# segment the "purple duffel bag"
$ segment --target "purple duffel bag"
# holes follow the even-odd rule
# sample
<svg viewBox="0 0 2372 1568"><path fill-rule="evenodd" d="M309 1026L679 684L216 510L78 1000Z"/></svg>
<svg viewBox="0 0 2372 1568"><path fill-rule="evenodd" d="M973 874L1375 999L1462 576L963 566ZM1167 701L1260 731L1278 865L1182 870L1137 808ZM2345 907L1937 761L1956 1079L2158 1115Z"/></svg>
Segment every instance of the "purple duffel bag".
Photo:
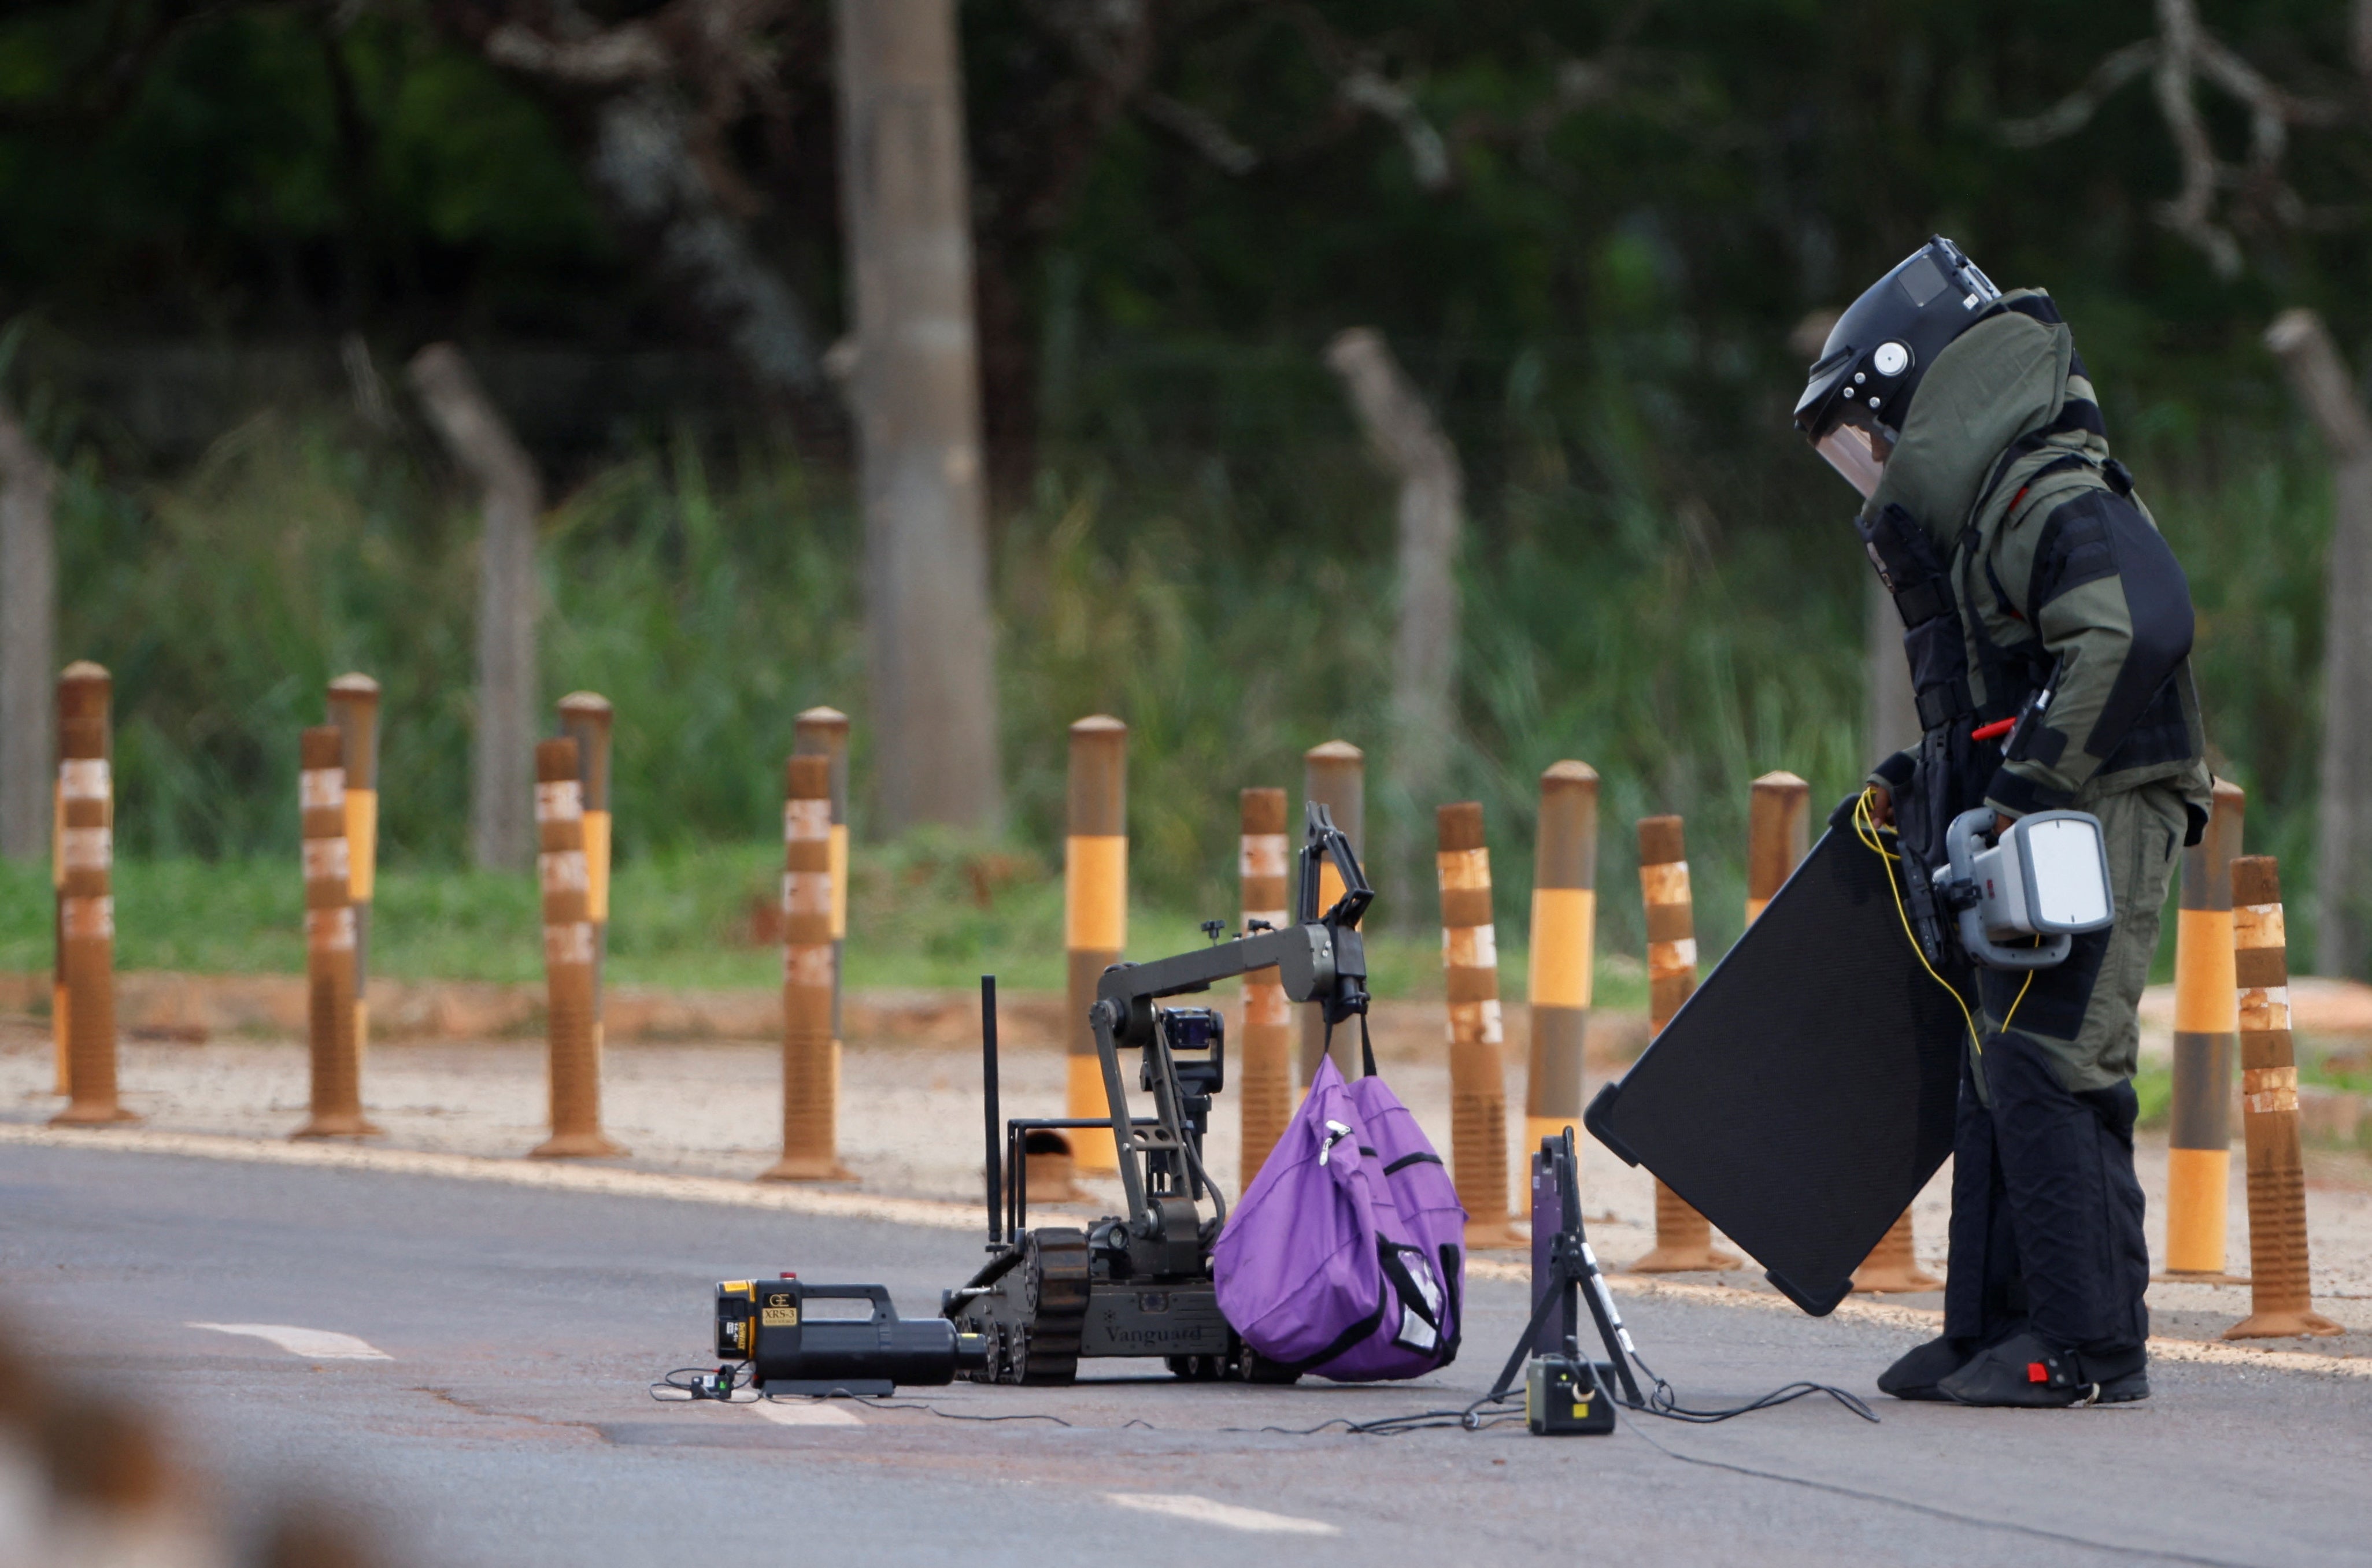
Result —
<svg viewBox="0 0 2372 1568"><path fill-rule="evenodd" d="M1278 1367L1344 1381L1411 1378L1445 1365L1456 1350L1455 1318L1463 1266L1439 1262L1447 1255L1404 1222L1384 1168L1388 1161L1355 1097L1329 1058L1276 1147L1236 1209L1214 1252L1214 1269L1220 1310L1248 1344ZM1401 1154L1432 1153L1405 1108L1381 1089L1366 1098L1385 1114L1385 1135ZM1421 1159L1403 1167L1401 1176L1424 1167Z"/></svg>

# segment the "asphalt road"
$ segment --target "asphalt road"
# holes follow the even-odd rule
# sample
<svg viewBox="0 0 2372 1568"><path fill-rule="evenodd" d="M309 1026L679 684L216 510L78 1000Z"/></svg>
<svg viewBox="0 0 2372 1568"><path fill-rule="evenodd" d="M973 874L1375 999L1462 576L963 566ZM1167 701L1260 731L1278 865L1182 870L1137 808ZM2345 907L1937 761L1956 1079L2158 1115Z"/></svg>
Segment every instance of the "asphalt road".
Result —
<svg viewBox="0 0 2372 1568"><path fill-rule="evenodd" d="M1521 1285L1475 1281L1467 1354L1426 1384L1366 1388L1190 1387L1102 1362L1073 1390L952 1388L900 1399L953 1415L1060 1417L982 1422L878 1407L821 1425L812 1410L654 1403L649 1380L703 1358L712 1282L794 1268L807 1280L886 1283L908 1314L927 1312L979 1255L973 1239L955 1233L479 1183L125 1154L0 1147L0 1307L52 1368L148 1402L238 1505L291 1488L331 1491L364 1506L400 1562L678 1564L692 1561L1061 1564L1148 1551L1186 1564L1219 1555L1309 1564L1493 1562L2039 1563L2174 1561L2262 1564L2372 1562L2372 1380L2161 1364L2148 1405L2070 1412L1975 1411L1880 1400L1870 1381L1910 1335L1764 1310L1642 1299L1627 1308L1643 1352L1692 1402L1727 1404L1802 1376L1868 1390L1882 1425L1810 1400L1708 1429L1628 1418L1611 1438L1532 1439L1519 1426L1384 1438L1260 1431L1467 1403L1485 1389L1521 1319ZM388 1359L331 1359L192 1323L279 1326L355 1336Z"/></svg>

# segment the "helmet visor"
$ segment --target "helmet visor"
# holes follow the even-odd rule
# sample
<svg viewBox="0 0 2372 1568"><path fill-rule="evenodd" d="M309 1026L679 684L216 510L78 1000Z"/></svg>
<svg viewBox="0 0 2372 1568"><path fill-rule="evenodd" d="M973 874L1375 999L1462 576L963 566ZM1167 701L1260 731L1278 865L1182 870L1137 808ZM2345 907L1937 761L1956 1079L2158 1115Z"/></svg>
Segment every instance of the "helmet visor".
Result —
<svg viewBox="0 0 2372 1568"><path fill-rule="evenodd" d="M1856 425L1840 424L1814 443L1819 454L1866 500L1873 494L1883 476L1887 448L1881 448L1867 431Z"/></svg>

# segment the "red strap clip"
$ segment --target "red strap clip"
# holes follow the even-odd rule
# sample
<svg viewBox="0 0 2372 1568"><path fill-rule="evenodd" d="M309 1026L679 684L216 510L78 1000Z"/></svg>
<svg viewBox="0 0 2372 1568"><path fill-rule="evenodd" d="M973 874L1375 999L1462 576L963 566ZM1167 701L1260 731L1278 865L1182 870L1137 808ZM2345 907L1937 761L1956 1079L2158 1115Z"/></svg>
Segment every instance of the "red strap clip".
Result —
<svg viewBox="0 0 2372 1568"><path fill-rule="evenodd" d="M1978 727L1971 732L1971 739L1981 741L1996 739L2007 735L2015 728L2017 720L2013 718L2005 718Z"/></svg>
<svg viewBox="0 0 2372 1568"><path fill-rule="evenodd" d="M2038 1361L2029 1363L2027 1368L2027 1375L2030 1384L2048 1384L2050 1375L2045 1363Z"/></svg>

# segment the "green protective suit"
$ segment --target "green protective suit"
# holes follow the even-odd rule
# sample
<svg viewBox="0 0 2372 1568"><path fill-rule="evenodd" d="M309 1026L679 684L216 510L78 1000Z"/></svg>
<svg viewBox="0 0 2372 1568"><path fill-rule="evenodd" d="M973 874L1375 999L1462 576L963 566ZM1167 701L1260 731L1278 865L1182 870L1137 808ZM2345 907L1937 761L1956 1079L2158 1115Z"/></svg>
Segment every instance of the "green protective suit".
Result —
<svg viewBox="0 0 2372 1568"><path fill-rule="evenodd" d="M2077 939L2068 962L2035 975L1981 970L1978 984L1988 1030L2013 1028L2039 1048L2067 1091L2082 1094L2127 1082L2137 1066L2137 1010L2178 853L2205 819L2210 786L2202 722L2188 658L2193 625L2187 584L2122 466L2111 459L2097 402L2068 330L2041 291L2017 291L1940 353L1923 379L1866 515L1895 507L1917 522L1948 575L1960 633L1957 658L1912 646L1925 738L1919 753L1889 760L1877 775L1893 790L1907 840L1941 864L1941 828L1954 813L1984 803L2008 818L2062 807L2091 812L2103 822L2118 914L2110 930ZM1993 719L2017 717L2046 686L2052 697L2006 756L1998 742L1971 743L1966 732ZM1976 1090L1987 1095L1986 1072L1977 1064Z"/></svg>

